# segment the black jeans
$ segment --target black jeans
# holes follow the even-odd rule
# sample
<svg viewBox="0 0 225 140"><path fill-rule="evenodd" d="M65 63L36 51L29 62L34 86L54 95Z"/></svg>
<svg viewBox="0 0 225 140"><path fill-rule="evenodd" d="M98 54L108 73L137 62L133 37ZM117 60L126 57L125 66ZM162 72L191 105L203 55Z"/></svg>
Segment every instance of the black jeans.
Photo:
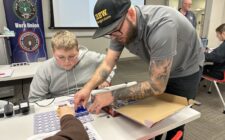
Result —
<svg viewBox="0 0 225 140"><path fill-rule="evenodd" d="M203 74L217 79L220 80L224 79L224 75L223 71L219 70L218 69L218 68L213 65L205 65L203 70Z"/></svg>
<svg viewBox="0 0 225 140"><path fill-rule="evenodd" d="M198 91L198 87L201 77L202 73L202 69L200 66L200 70L197 72L191 75L183 77L175 78L173 78L169 79L165 92L176 95L180 96L185 97L188 99L194 99ZM179 130L184 131L184 125L181 126L167 132L166 140L171 140ZM158 135L160 136L155 137L155 140L161 140L162 135ZM183 138L184 137L180 138L183 139Z"/></svg>

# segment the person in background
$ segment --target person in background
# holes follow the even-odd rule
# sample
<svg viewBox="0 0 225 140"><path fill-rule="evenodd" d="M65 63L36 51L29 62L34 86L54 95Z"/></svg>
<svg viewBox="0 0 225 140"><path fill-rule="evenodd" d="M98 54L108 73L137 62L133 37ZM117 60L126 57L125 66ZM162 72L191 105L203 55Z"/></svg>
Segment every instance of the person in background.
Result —
<svg viewBox="0 0 225 140"><path fill-rule="evenodd" d="M74 95L75 107L81 104L85 106L92 90L106 79L110 72L117 62L123 49L126 48L132 53L138 56L144 60L149 64L148 73L149 80L140 82L135 85L125 88L120 89L107 93L97 94L94 99L94 101L89 107L89 111L97 113L105 106L112 104L116 104L116 100L134 100L141 99L152 96L159 95L165 92L176 95L185 97L188 99L194 99L198 90L198 85L202 74L201 70L204 62L204 52L202 51L201 42L195 30L186 18L173 8L165 6L159 6L147 5L142 7L132 6L130 0L98 0L95 5L94 10L94 15L99 27L93 36L95 38L106 36L111 38L110 46L106 56L102 64L100 65L91 79L83 88ZM171 140L178 130L184 130L184 126L183 126L168 132L166 139ZM155 138L160 140L160 137Z"/></svg>
<svg viewBox="0 0 225 140"><path fill-rule="evenodd" d="M61 106L63 107L58 107L57 112L57 114L60 119L60 125L61 130L59 132L52 136L44 139L45 140L89 140L88 134L87 133L82 123L75 117L74 118L75 113L72 109L71 107L67 106Z"/></svg>
<svg viewBox="0 0 225 140"><path fill-rule="evenodd" d="M85 47L80 45L79 46L75 34L68 31L60 31L55 34L51 40L52 49L53 53L53 58L46 61L39 67L31 83L30 87L29 98L28 96L30 102L33 102L47 98L54 97L71 94L82 87L91 77L95 71L97 67L101 64L105 56L104 54L97 53L89 50ZM111 80L114 75L114 69L106 80L98 87L104 87L109 86Z"/></svg>
<svg viewBox="0 0 225 140"><path fill-rule="evenodd" d="M192 0L182 0L182 4L181 8L179 8L180 13L181 13L190 21L194 28L196 28L197 23L195 14L191 11L190 10L190 9L192 5Z"/></svg>
<svg viewBox="0 0 225 140"><path fill-rule="evenodd" d="M204 75L208 75L209 76L220 80L224 79L225 63L225 23L222 24L216 28L216 30L217 38L223 42L219 45L220 46L216 48L211 52L205 52L205 61L208 62L213 62L213 64L209 64L204 66L203 73Z"/></svg>

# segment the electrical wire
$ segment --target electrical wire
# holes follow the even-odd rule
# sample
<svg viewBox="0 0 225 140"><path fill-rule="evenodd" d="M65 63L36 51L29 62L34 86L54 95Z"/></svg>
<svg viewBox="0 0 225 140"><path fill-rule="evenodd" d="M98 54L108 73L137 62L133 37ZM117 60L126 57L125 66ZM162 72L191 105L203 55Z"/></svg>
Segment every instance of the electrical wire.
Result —
<svg viewBox="0 0 225 140"><path fill-rule="evenodd" d="M54 97L51 102L45 105L40 105L42 104L36 103L39 101L32 102L35 103L37 106L42 107L46 107L50 105L54 102L55 98L56 97Z"/></svg>

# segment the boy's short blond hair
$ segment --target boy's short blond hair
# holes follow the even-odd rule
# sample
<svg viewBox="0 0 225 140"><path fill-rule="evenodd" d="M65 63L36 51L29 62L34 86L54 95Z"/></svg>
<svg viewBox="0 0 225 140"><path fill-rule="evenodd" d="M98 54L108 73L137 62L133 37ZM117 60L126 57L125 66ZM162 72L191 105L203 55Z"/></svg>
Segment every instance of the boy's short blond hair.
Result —
<svg viewBox="0 0 225 140"><path fill-rule="evenodd" d="M52 48L54 52L55 49L59 49L70 50L74 48L77 50L78 50L78 42L75 34L71 32L64 30L66 31L61 31L57 32L52 38L51 41Z"/></svg>

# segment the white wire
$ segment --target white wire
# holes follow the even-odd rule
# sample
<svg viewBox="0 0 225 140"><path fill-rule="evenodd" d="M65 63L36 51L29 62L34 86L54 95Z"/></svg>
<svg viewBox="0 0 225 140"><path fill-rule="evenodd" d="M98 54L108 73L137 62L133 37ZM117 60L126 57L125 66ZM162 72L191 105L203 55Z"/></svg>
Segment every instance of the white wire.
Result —
<svg viewBox="0 0 225 140"><path fill-rule="evenodd" d="M67 86L67 95L70 95L70 88L69 87L68 74L66 70L66 74ZM76 77L74 70L75 69L72 70L75 84L75 90L78 90L78 87Z"/></svg>
<svg viewBox="0 0 225 140"><path fill-rule="evenodd" d="M68 74L66 69L65 72L66 70L66 75L67 87L67 93L69 96L69 87L68 78Z"/></svg>
<svg viewBox="0 0 225 140"><path fill-rule="evenodd" d="M77 90L78 89L77 82L74 70L76 69L73 69L73 73L75 82L75 87L76 85L75 90Z"/></svg>

